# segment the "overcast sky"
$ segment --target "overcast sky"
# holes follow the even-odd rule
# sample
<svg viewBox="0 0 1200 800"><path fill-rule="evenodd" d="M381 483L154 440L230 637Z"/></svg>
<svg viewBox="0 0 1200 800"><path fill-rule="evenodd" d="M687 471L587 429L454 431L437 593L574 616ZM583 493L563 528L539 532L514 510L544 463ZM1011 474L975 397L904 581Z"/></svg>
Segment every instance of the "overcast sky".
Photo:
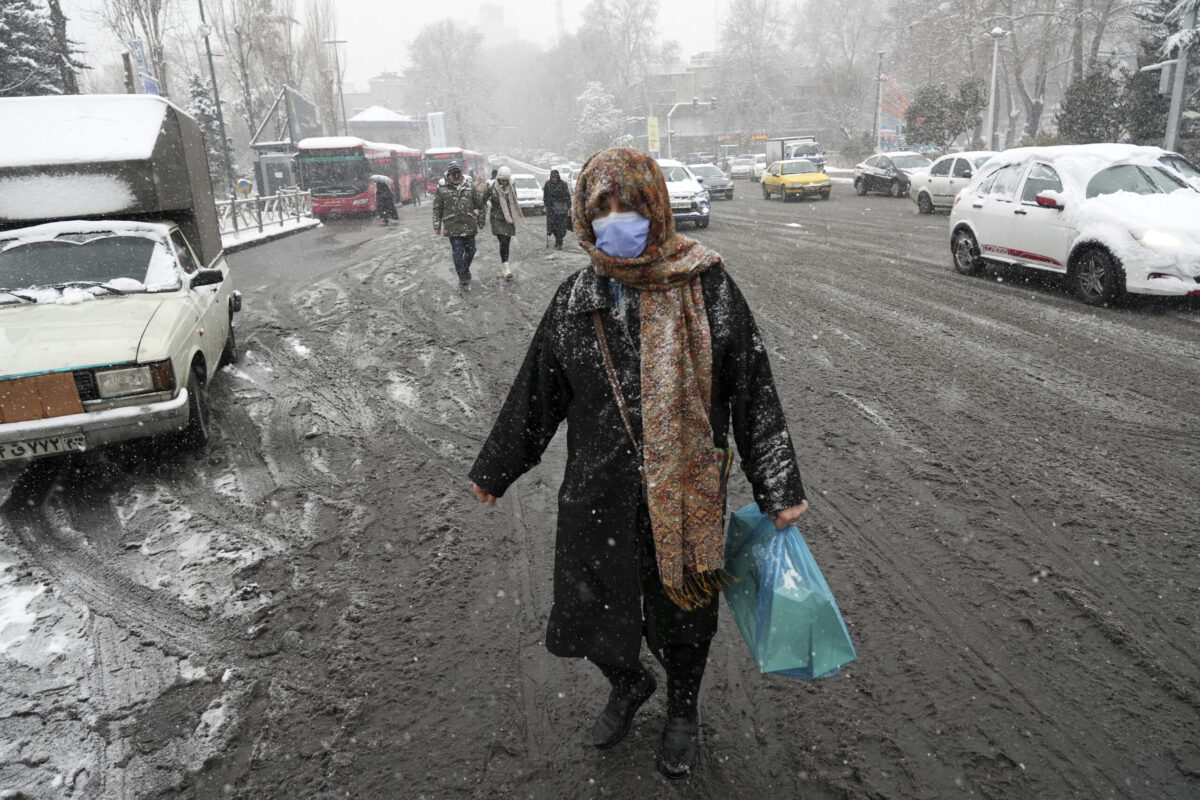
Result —
<svg viewBox="0 0 1200 800"><path fill-rule="evenodd" d="M557 35L556 0L454 0L450 3L424 0L335 0L339 26L338 37L347 41L343 51L348 89L353 86L365 89L366 79L386 70L401 71L406 64L407 43L424 24L446 17L480 27L480 6L491 5L502 9L505 26L513 28L526 40L551 44ZM660 0L659 27L665 39L679 41L684 57L713 48L717 13L723 13L730 0ZM68 33L82 44L87 63L97 65L119 62L119 49L112 37L105 32L100 20L101 0L63 0L64 11L70 19ZM574 31L580 25L580 13L587 0L561 0L566 31ZM178 0L181 10L190 15L196 15L197 0ZM483 35L489 39L503 35L501 31L483 30ZM204 0L206 8L215 6L221 0Z"/></svg>

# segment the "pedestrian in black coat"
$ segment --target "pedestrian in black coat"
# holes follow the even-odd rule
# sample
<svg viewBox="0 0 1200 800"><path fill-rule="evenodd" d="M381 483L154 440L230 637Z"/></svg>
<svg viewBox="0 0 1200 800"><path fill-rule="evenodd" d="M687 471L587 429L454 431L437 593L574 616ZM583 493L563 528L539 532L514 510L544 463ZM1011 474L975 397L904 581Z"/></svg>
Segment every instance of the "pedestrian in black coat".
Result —
<svg viewBox="0 0 1200 800"><path fill-rule="evenodd" d="M636 711L657 686L638 658L642 637L668 673L668 715L658 767L672 778L688 774L696 758L697 696L710 641L716 630L724 513L719 457L730 452L730 430L757 501L783 529L808 509L797 465L763 343L746 301L714 252L675 233L665 181L654 160L637 150L614 149L593 156L585 166L575 196L576 234L593 264L563 281L544 315L502 410L470 473L476 498L492 506L517 478L536 464L562 421L567 420L568 459L559 498L552 607L545 641L552 654L593 660L613 685L609 701L592 730L597 747L610 747L626 735ZM597 326L602 328L627 414L623 415L608 374ZM613 237L611 229L633 221L632 235ZM687 509L681 520L670 517L679 507Z"/></svg>
<svg viewBox="0 0 1200 800"><path fill-rule="evenodd" d="M386 182L380 180L375 182L376 186L376 207L382 221L383 225L387 226L390 219L398 220L399 219L394 200L394 195L390 187Z"/></svg>
<svg viewBox="0 0 1200 800"><path fill-rule="evenodd" d="M571 210L571 192L566 182L562 180L558 170L551 170L550 177L543 187L543 202L547 219L547 235L553 235L555 239L555 248L561 250L564 237L570 225Z"/></svg>

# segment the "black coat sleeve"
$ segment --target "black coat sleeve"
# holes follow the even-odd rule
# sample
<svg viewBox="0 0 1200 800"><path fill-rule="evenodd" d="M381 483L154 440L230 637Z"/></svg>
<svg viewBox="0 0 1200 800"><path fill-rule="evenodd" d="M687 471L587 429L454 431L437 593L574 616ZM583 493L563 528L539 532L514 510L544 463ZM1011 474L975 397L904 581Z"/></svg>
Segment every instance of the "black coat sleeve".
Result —
<svg viewBox="0 0 1200 800"><path fill-rule="evenodd" d="M733 433L744 471L760 509L769 512L800 504L806 498L785 417L774 383L766 350L746 300L731 278L727 277L732 340L728 376L734 388L730 399Z"/></svg>
<svg viewBox="0 0 1200 800"><path fill-rule="evenodd" d="M500 498L516 479L537 464L566 414L572 395L570 385L552 347L556 320L562 310L557 297L545 314L534 336L526 356L498 417L469 474L471 480L490 494Z"/></svg>

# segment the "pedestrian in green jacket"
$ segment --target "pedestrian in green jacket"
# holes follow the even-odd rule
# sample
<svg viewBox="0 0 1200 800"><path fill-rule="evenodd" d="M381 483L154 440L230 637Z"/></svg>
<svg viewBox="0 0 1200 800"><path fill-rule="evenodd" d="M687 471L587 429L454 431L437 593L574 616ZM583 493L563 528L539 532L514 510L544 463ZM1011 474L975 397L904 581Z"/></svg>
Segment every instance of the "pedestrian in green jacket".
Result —
<svg viewBox="0 0 1200 800"><path fill-rule="evenodd" d="M445 177L439 184L433 203L433 225L435 234L448 236L451 243L454 266L462 287L468 287L471 280L470 266L476 250L475 239L477 233L483 226L483 196L464 176L460 165L456 162L451 162L446 171Z"/></svg>

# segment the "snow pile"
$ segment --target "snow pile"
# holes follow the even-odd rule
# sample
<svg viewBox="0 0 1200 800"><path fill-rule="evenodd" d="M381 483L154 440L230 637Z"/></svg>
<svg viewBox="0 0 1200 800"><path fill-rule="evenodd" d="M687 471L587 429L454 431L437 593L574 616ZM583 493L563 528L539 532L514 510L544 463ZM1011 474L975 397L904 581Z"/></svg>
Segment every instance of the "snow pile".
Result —
<svg viewBox="0 0 1200 800"><path fill-rule="evenodd" d="M4 654L8 649L22 641L28 636L37 618L37 614L29 610L30 603L42 594L46 588L42 585L26 586L18 585L14 576L10 574L11 564L0 563L0 654Z"/></svg>
<svg viewBox="0 0 1200 800"><path fill-rule="evenodd" d="M12 220L29 220L119 213L133 206L136 200L128 184L116 175L90 174L46 175L46 174L0 177L0 218Z"/></svg>
<svg viewBox="0 0 1200 800"><path fill-rule="evenodd" d="M145 95L77 95L68 99L60 97L25 97L0 99L0 169L34 165L100 163L150 159L170 103L160 97Z"/></svg>

